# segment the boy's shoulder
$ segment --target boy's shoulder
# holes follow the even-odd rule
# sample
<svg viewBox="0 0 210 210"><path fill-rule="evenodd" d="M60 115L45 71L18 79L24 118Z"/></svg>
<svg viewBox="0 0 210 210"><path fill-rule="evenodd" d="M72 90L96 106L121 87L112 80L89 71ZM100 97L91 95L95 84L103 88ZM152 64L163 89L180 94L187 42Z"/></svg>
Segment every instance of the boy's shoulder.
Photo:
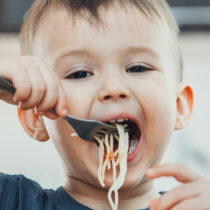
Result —
<svg viewBox="0 0 210 210"><path fill-rule="evenodd" d="M11 175L0 173L0 209L9 210L14 209L29 210L27 209L36 210L40 209L47 210L62 210L66 209L81 210L89 210L89 208L82 205L74 200L64 191L63 187L56 188L58 190L48 189L44 189L36 182L32 180L27 178L23 175Z"/></svg>

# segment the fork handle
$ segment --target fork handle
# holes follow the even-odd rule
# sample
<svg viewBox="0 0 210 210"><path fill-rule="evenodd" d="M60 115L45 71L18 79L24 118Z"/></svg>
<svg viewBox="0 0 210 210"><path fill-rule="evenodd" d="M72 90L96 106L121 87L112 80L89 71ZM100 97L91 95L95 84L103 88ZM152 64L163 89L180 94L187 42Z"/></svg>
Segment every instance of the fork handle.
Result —
<svg viewBox="0 0 210 210"><path fill-rule="evenodd" d="M0 76L0 89L5 92L11 95L14 95L16 90L13 85L11 81L6 78L2 76Z"/></svg>

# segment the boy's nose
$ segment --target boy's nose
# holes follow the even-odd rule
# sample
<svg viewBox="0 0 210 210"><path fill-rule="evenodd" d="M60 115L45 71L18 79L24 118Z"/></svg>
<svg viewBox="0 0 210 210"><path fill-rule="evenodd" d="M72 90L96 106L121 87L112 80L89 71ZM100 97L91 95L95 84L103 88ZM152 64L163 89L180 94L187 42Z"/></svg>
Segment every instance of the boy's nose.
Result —
<svg viewBox="0 0 210 210"><path fill-rule="evenodd" d="M130 91L125 87L121 84L110 84L110 83L105 86L107 87L102 87L102 88L99 95L99 101L103 102L107 101L111 101L111 100L115 101L122 100L128 100L130 97Z"/></svg>

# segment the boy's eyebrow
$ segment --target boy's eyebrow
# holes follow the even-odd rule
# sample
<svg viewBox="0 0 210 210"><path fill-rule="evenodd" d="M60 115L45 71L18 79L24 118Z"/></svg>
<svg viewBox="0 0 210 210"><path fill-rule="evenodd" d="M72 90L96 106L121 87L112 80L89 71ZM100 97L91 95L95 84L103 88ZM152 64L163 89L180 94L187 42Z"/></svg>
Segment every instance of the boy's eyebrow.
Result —
<svg viewBox="0 0 210 210"><path fill-rule="evenodd" d="M158 59L159 59L159 55L158 52L157 52L154 50L148 47L140 47L137 46L133 47L129 47L124 50L123 53L124 54L128 55L129 54L138 54L142 53L141 54L145 53L149 54Z"/></svg>
<svg viewBox="0 0 210 210"><path fill-rule="evenodd" d="M62 58L66 57L67 56L78 56L89 57L93 55L94 54L90 52L92 51L88 49L79 49L77 50L71 50L67 51L62 54L56 59L57 61L61 59Z"/></svg>
<svg viewBox="0 0 210 210"><path fill-rule="evenodd" d="M145 53L150 55L157 59L159 59L159 57L158 53L154 50L148 47L144 47L132 46L133 47L128 47L120 50L121 53L119 54L118 52L118 55L122 55L137 54L138 52L138 54L142 53L141 54ZM84 49L73 50L67 51L62 54L56 59L57 61L64 57L69 56L75 56L90 57L97 56L98 54L98 52L91 49L83 48Z"/></svg>

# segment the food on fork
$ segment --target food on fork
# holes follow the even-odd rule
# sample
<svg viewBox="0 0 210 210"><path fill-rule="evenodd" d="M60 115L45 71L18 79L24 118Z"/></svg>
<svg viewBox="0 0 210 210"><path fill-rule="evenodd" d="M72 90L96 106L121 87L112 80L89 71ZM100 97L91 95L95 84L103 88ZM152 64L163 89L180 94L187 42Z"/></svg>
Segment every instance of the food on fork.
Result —
<svg viewBox="0 0 210 210"><path fill-rule="evenodd" d="M118 191L124 182L127 171L127 159L128 155L132 153L136 148L138 144L140 137L140 132L135 123L127 119L124 121L123 119L120 125L117 121L115 125L117 127L119 136L117 135L107 134L102 138L95 137L98 143L99 147L99 157L98 178L100 183L102 187L106 187L105 186L104 182L106 174L106 170L111 170L112 168L113 183L108 192L108 199L112 209L117 210L119 200ZM132 127L131 133L128 133L125 128L129 125L129 127ZM117 167L119 167L119 172L117 175ZM114 200L112 195L114 192Z"/></svg>

